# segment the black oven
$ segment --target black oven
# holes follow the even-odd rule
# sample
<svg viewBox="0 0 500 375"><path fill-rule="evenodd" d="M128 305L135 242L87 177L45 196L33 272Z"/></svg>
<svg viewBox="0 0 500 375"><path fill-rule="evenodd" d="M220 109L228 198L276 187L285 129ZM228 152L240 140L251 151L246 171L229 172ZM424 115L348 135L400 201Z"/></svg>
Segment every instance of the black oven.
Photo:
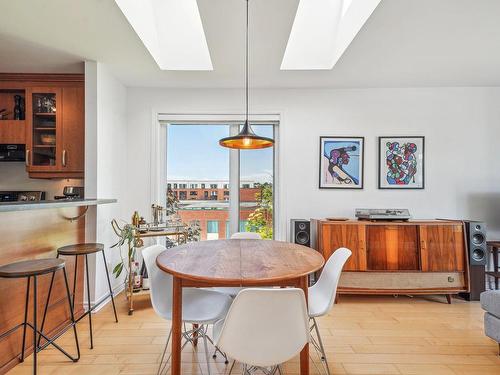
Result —
<svg viewBox="0 0 500 375"><path fill-rule="evenodd" d="M0 162L5 161L25 161L25 144L0 144Z"/></svg>

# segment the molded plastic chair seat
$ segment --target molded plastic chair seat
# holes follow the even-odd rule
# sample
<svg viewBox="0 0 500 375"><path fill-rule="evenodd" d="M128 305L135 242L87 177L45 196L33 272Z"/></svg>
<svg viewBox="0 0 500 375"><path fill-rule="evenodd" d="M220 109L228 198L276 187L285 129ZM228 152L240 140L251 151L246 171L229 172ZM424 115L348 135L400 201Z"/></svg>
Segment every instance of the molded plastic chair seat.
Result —
<svg viewBox="0 0 500 375"><path fill-rule="evenodd" d="M300 352L309 339L309 330L307 310L304 294L302 290L297 288L280 288L276 289L256 288L246 288L237 295L225 319L216 323L213 329L215 342L218 348L223 351L230 357L244 364L246 369L254 366L264 368L277 366L291 359Z"/></svg>
<svg viewBox="0 0 500 375"><path fill-rule="evenodd" d="M209 289L184 288L183 293L182 320L184 323L199 324L212 324L225 317L226 314L233 300L226 295ZM165 313L157 311L158 315L167 320L172 320L171 311L165 312Z"/></svg>
<svg viewBox="0 0 500 375"><path fill-rule="evenodd" d="M324 363L328 375L330 374L329 366L327 360L319 329L318 324L315 318L326 315L332 308L335 301L337 288L343 268L352 253L348 248L339 248L330 256L323 269L319 279L313 286L308 289L308 302L309 316L312 322L311 330L315 330L317 341L311 335L311 341L316 350L321 353L321 358Z"/></svg>

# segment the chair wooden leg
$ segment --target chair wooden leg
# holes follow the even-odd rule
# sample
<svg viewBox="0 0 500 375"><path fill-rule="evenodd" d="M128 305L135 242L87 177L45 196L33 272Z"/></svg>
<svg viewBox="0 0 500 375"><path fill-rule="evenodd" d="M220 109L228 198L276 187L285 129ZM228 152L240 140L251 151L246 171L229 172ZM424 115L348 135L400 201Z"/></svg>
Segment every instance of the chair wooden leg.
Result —
<svg viewBox="0 0 500 375"><path fill-rule="evenodd" d="M452 302L452 296L451 294L447 294L446 297L448 305L449 304L453 303Z"/></svg>

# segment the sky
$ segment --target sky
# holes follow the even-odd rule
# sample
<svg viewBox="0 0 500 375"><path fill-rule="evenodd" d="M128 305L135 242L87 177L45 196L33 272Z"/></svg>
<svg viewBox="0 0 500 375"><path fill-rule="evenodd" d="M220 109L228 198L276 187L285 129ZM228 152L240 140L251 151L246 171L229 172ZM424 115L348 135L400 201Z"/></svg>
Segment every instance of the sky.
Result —
<svg viewBox="0 0 500 375"><path fill-rule="evenodd" d="M197 179L202 180L229 180L229 149L221 147L218 142L221 138L229 136L229 125L169 125L167 133L167 180ZM256 150L245 150L240 152L240 166L241 180L251 180L257 182L271 182L273 167L273 148ZM273 138L272 125L257 125L252 127L258 135Z"/></svg>

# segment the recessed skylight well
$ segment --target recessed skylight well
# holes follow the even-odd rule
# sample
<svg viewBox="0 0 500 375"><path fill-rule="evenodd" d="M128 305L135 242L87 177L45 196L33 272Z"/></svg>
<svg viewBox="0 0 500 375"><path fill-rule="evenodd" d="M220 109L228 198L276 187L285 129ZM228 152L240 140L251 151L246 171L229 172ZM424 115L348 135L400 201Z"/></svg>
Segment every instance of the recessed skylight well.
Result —
<svg viewBox="0 0 500 375"><path fill-rule="evenodd" d="M281 70L327 70L332 69L381 0L300 0L281 66Z"/></svg>
<svg viewBox="0 0 500 375"><path fill-rule="evenodd" d="M211 59L196 0L115 0L115 1L161 70L213 70Z"/></svg>

